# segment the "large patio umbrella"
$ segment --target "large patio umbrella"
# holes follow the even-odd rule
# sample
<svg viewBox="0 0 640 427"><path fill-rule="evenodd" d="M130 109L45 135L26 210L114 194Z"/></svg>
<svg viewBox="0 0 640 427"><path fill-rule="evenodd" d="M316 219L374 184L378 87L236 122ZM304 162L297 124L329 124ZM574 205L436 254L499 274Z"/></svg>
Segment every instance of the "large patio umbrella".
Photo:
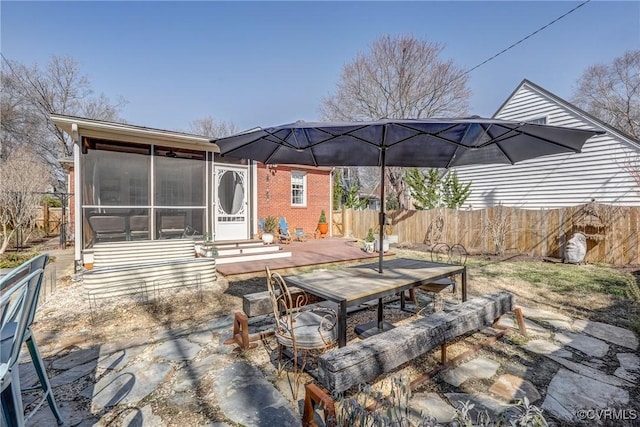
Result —
<svg viewBox="0 0 640 427"><path fill-rule="evenodd" d="M265 164L294 164L318 166L379 166L381 171L380 243L383 239L385 219L384 206L384 166L444 168L475 164L509 164L541 156L571 152L580 152L587 139L603 132L595 130L560 127L476 117L468 118L388 119L370 122L299 122L268 128L261 128L227 137L213 140L219 147L221 156L252 159ZM379 272L383 267L383 251L380 249Z"/></svg>

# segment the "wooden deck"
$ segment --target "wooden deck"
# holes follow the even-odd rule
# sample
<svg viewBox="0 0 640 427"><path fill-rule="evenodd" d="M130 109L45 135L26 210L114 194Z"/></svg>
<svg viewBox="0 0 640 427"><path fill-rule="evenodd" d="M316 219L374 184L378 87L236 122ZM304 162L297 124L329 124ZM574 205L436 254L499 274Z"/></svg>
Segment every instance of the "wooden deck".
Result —
<svg viewBox="0 0 640 427"><path fill-rule="evenodd" d="M251 273L264 272L266 264L272 270L278 270L339 262L345 262L362 260L363 262L378 258L378 253L369 254L364 252L355 240L337 237L322 239L310 239L305 242L295 241L286 245L282 245L283 249L292 252L291 257L225 264L217 267L218 273L227 276L241 275ZM384 257L394 256L391 252L387 252Z"/></svg>

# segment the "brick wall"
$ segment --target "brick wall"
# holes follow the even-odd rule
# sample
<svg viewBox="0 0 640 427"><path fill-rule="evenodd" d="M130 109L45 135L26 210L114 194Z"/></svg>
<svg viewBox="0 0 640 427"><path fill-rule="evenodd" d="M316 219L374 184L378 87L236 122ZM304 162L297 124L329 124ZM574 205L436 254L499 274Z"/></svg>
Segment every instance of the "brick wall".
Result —
<svg viewBox="0 0 640 427"><path fill-rule="evenodd" d="M331 217L331 173L329 169L308 168L301 166L280 165L276 167L259 164L257 170L258 218L263 218L268 216L285 217L292 232L296 228L302 227L308 235L312 235L316 228L321 210L325 210L328 222ZM307 186L307 198L305 207L291 206L291 171L301 171L306 172Z"/></svg>

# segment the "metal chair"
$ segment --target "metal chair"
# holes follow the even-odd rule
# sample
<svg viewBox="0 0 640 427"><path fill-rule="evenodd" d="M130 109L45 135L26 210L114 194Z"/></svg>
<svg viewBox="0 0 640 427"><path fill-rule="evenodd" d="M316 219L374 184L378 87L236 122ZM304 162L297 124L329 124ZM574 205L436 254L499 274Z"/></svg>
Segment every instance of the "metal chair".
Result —
<svg viewBox="0 0 640 427"><path fill-rule="evenodd" d="M308 298L304 293L297 294L294 300L283 278L277 273L272 273L267 265L266 269L268 290L275 318L275 336L279 351L278 366L279 373L283 371L282 362L283 348L292 349L292 370L295 377L295 384L292 391L295 399L299 389L298 369L300 364L300 370L304 371L308 357L315 352L320 353L337 344L337 315L335 311L327 307L315 306L307 306ZM301 364L298 359L300 352Z"/></svg>
<svg viewBox="0 0 640 427"><path fill-rule="evenodd" d="M0 314L2 339L0 343L0 401L2 409L2 417L3 425L21 427L30 416L24 417L19 374L19 366L18 362L21 346L25 339L30 312L30 303L36 291L43 272L42 268L38 269L20 280L12 286L6 289L0 298ZM62 424L62 420L58 417L58 424ZM41 406L39 404L30 415Z"/></svg>
<svg viewBox="0 0 640 427"><path fill-rule="evenodd" d="M445 243L439 243L432 248L431 255L432 262L437 262L461 265L466 265L468 254L463 245L459 244L455 244L451 247ZM433 303L434 311L438 311L443 308L444 302L442 299L442 292L450 289L452 294L456 295L457 285L456 276L449 276L418 287L418 290L431 294L431 298ZM417 308L418 306L418 299L416 294L413 298ZM424 308L418 311L419 313L425 309Z"/></svg>
<svg viewBox="0 0 640 427"><path fill-rule="evenodd" d="M295 228L294 233L296 242L297 241L304 242L308 240L308 237L304 231L303 228Z"/></svg>
<svg viewBox="0 0 640 427"><path fill-rule="evenodd" d="M49 259L48 254L42 254L27 261L10 272L0 280L0 292L12 288L24 278L35 272L39 272L35 280L29 281L24 320L24 332L16 334L19 324L15 322L10 322L3 326L0 336L3 350L16 336L21 335L18 352L23 342L26 344L35 369L40 385L24 391L42 390L43 395L40 401L23 420L28 420L42 405L46 399L59 425L63 423L60 411L55 400L50 383L31 328L36 312L44 275L44 270Z"/></svg>

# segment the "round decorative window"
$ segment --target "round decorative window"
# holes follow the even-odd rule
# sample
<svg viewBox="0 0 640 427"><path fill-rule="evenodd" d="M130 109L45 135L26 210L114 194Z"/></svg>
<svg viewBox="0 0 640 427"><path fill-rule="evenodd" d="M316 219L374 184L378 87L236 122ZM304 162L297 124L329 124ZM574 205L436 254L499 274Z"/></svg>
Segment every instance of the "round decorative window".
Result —
<svg viewBox="0 0 640 427"><path fill-rule="evenodd" d="M219 178L218 191L219 206L224 213L228 215L234 215L239 213L243 209L244 193L243 176L237 172L228 170L223 173Z"/></svg>

